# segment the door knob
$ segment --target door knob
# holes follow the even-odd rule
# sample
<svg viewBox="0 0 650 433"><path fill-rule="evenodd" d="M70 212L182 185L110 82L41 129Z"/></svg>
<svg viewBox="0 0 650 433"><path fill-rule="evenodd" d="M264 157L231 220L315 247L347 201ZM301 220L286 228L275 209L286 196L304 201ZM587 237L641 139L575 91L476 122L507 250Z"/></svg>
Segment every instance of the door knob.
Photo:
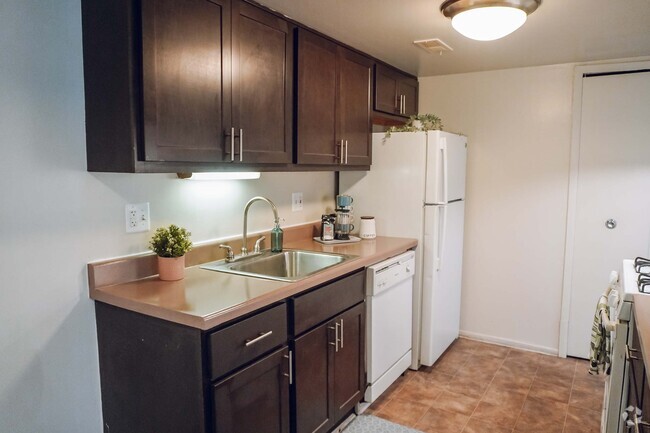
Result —
<svg viewBox="0 0 650 433"><path fill-rule="evenodd" d="M605 224L608 229L613 229L617 227L617 221L613 219L608 219L605 223Z"/></svg>

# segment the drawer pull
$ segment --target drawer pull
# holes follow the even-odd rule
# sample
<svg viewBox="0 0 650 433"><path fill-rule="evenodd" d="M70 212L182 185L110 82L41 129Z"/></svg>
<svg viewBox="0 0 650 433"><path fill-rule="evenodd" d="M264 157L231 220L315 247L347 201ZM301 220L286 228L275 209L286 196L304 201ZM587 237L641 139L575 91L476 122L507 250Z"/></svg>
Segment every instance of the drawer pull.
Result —
<svg viewBox="0 0 650 433"><path fill-rule="evenodd" d="M258 337L251 339L246 340L245 345L247 347L252 345L262 340L271 335L272 335L273 331L269 331L265 333L260 333Z"/></svg>

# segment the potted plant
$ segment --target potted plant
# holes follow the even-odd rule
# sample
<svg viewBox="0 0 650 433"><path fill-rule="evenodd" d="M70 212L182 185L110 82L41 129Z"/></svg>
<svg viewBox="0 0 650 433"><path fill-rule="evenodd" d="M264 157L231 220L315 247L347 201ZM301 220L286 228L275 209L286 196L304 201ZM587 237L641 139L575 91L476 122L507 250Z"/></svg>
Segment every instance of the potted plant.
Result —
<svg viewBox="0 0 650 433"><path fill-rule="evenodd" d="M172 224L167 228L162 227L157 229L151 239L149 246L151 250L157 254L158 258L159 279L166 281L174 281L183 279L185 266L185 253L192 249L192 243L189 238L191 233L184 228Z"/></svg>

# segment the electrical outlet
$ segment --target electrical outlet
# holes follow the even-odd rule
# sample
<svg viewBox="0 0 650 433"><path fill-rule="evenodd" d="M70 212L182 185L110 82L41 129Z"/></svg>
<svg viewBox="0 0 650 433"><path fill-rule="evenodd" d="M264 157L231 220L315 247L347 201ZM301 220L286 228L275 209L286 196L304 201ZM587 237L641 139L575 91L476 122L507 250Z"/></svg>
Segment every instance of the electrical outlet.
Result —
<svg viewBox="0 0 650 433"><path fill-rule="evenodd" d="M292 211L302 211L303 209L303 193L301 192L295 192L297 193L292 193Z"/></svg>
<svg viewBox="0 0 650 433"><path fill-rule="evenodd" d="M128 233L145 232L150 230L150 218L149 203L132 204L128 204L125 206L126 226L126 232Z"/></svg>

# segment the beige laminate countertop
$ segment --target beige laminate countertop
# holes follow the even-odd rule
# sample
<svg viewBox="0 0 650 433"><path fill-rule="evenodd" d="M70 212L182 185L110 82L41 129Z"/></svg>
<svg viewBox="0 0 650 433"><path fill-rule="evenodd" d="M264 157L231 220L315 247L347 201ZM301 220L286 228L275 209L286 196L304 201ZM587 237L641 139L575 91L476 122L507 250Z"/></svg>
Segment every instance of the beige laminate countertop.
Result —
<svg viewBox="0 0 650 433"><path fill-rule="evenodd" d="M643 357L645 365L646 372L650 372L650 295L644 294L634 294L634 315Z"/></svg>
<svg viewBox="0 0 650 433"><path fill-rule="evenodd" d="M206 330L351 272L365 267L402 253L417 246L417 241L413 239L384 237L378 237L374 240L366 240L356 243L333 245L324 245L309 239L296 240L284 244L285 249L297 249L354 255L359 257L354 258L297 282L289 283L242 276L201 269L197 266L188 267L184 280L172 282L161 281L156 276L125 283L95 287L91 286L90 295L92 299L123 308L200 329Z"/></svg>

